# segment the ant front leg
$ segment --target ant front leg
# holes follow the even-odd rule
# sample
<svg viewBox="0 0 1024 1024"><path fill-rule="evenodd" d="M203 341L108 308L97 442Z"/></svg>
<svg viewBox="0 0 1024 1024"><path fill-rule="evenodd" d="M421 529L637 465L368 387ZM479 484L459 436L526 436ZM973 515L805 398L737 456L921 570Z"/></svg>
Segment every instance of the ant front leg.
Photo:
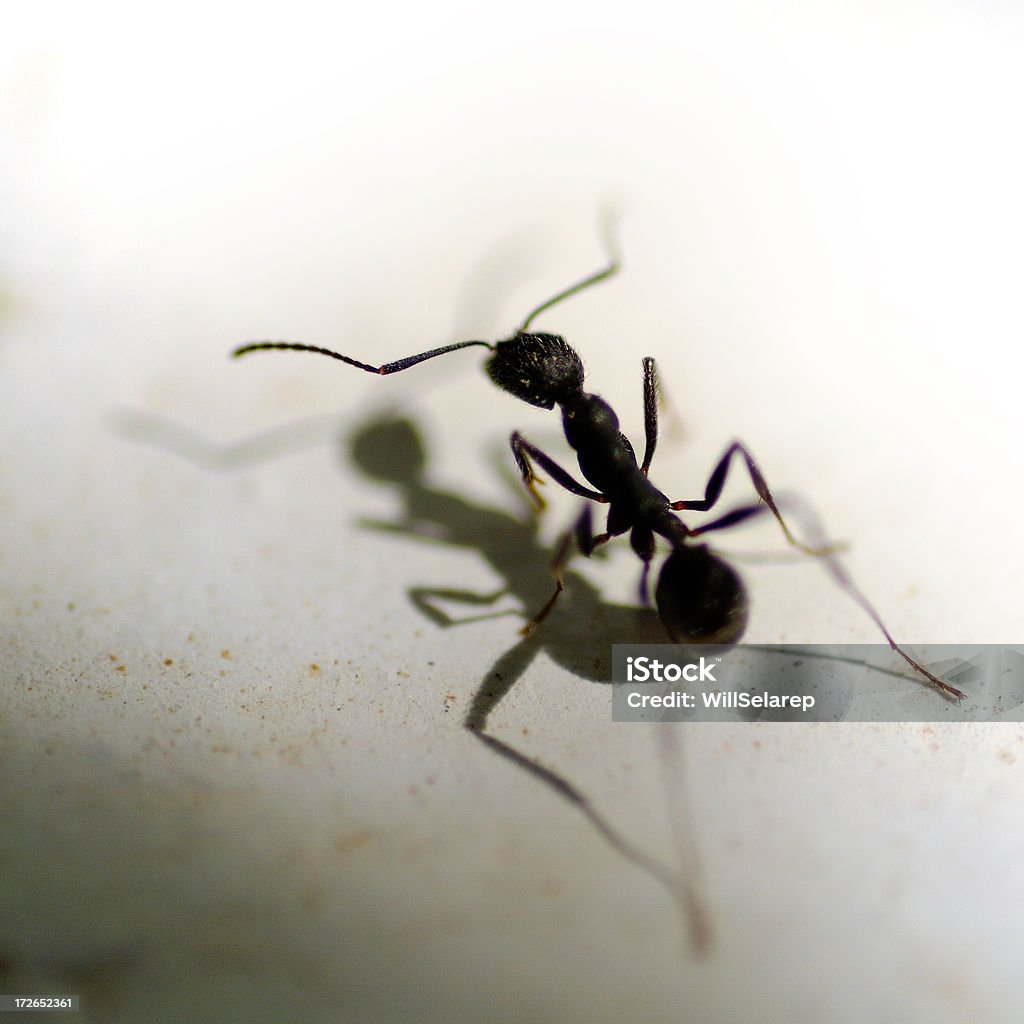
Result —
<svg viewBox="0 0 1024 1024"><path fill-rule="evenodd" d="M751 453L738 441L729 446L709 477L703 499L683 500L670 503L669 507L674 510L708 511L716 504L721 495L733 456L738 454L742 457L758 495L775 518L789 543L806 554L819 557L834 552L833 546L813 547L805 544L795 538L784 519L762 473ZM720 528L737 523L753 514L753 508L731 513L705 528L694 532L706 532L710 529Z"/></svg>
<svg viewBox="0 0 1024 1024"><path fill-rule="evenodd" d="M647 477L656 447L658 435L658 382L655 362L652 357L645 357L643 361L644 383L644 393L643 397L645 430L645 450L641 467L641 472Z"/></svg>
<svg viewBox="0 0 1024 1024"><path fill-rule="evenodd" d="M544 482L534 474L530 460L532 458L544 468L554 480L569 492L581 497L600 502L606 502L607 498L601 493L586 487L575 480L572 476L541 450L529 442L518 431L511 434L510 443L513 454L525 484L538 508L543 509L546 503L536 489L536 484Z"/></svg>

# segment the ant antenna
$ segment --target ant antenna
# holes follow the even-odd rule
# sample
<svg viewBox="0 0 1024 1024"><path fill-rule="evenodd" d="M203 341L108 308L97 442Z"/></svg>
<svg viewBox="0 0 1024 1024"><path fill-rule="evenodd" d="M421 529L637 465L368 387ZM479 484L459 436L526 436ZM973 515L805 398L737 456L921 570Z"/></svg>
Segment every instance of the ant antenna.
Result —
<svg viewBox="0 0 1024 1024"><path fill-rule="evenodd" d="M564 300L616 275L621 270L621 262L616 241L614 227L614 212L606 209L602 218L604 225L605 246L610 258L608 266L565 289L541 304L531 311L518 329L517 333L525 333L536 317Z"/></svg>
<svg viewBox="0 0 1024 1024"><path fill-rule="evenodd" d="M383 375L401 371L428 359L469 346L482 346L493 350L494 346L489 342L478 340L471 340L445 346L379 366L379 367L364 363L329 349L309 344L278 341L264 341L248 343L237 348L231 353L234 358L254 351L265 350L281 350L309 352L327 356L368 372Z"/></svg>

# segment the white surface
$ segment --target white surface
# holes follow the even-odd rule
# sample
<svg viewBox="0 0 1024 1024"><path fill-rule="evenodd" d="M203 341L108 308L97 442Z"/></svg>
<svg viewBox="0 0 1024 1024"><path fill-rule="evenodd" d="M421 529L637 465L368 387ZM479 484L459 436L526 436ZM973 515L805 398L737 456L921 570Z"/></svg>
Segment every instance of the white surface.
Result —
<svg viewBox="0 0 1024 1024"><path fill-rule="evenodd" d="M591 608L579 583L547 626L541 650L491 718L491 731L583 791L623 838L674 872L688 856L716 938L700 959L666 887L617 852L574 807L460 727L475 692L517 641L515 615L442 630L408 601L410 587L546 592L545 551L576 505L558 498L537 548L522 549L525 505L498 472L509 430L520 427L563 459L555 419L493 390L474 350L384 381L309 357L268 355L232 365L226 351L250 337L288 337L334 346L373 363L464 337L503 337L535 303L600 264L595 211L610 197L623 208L624 275L537 323L567 335L634 438L641 437L640 356L653 354L686 432L659 452L654 479L674 496L694 496L728 440L745 438L776 487L809 497L896 635L915 643L1021 641L1020 427L1022 181L1020 19L1007 5L945 5L723 7L600 11L589 5L516 5L499 16L454 3L332 15L301 4L271 15L207 3L159 24L139 8L52 9L5 30L2 52L0 279L0 608L2 612L2 991L79 990L87 1020L671 1021L1020 1020L1022 730L1017 726L703 727L666 739L608 721L608 692L572 665L618 638L637 578L626 544L608 561L580 567L606 604ZM753 641L874 641L872 624L812 564L749 565ZM466 536L460 547L370 528L364 520L399 521L411 492L358 471L350 440L385 408L407 413L427 444L428 486ZM251 459L229 447L269 429L328 414L306 426L315 443L279 456L259 442ZM781 540L769 525L721 539L727 551L779 551ZM502 579L475 530L514 568ZM213 446L179 457L186 431Z"/></svg>

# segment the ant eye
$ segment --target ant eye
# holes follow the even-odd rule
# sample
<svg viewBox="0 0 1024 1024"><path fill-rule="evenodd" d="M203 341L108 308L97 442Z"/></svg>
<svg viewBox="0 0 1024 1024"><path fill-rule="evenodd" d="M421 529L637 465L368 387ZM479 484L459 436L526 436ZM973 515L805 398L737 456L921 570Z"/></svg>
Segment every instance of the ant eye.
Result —
<svg viewBox="0 0 1024 1024"><path fill-rule="evenodd" d="M660 572L655 596L660 618L671 640L681 643L736 644L744 633L748 617L748 602L745 588L738 574L728 565L710 552L706 546L693 547L679 546L667 558Z"/></svg>

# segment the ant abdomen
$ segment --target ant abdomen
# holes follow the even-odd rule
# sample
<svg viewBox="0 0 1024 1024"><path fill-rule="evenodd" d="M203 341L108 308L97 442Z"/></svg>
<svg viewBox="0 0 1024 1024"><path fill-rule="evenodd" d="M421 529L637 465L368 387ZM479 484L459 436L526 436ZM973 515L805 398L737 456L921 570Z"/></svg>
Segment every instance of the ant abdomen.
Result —
<svg viewBox="0 0 1024 1024"><path fill-rule="evenodd" d="M676 643L728 645L737 643L745 631L748 618L748 601L745 587L739 575L705 546L679 546L675 548L666 560L660 572L655 594L656 603L662 623L671 640Z"/></svg>
<svg viewBox="0 0 1024 1024"><path fill-rule="evenodd" d="M497 343L494 355L487 364L487 370L493 382L514 396L532 405L547 409L582 390L584 370L580 357L560 336L519 332L511 338Z"/></svg>

